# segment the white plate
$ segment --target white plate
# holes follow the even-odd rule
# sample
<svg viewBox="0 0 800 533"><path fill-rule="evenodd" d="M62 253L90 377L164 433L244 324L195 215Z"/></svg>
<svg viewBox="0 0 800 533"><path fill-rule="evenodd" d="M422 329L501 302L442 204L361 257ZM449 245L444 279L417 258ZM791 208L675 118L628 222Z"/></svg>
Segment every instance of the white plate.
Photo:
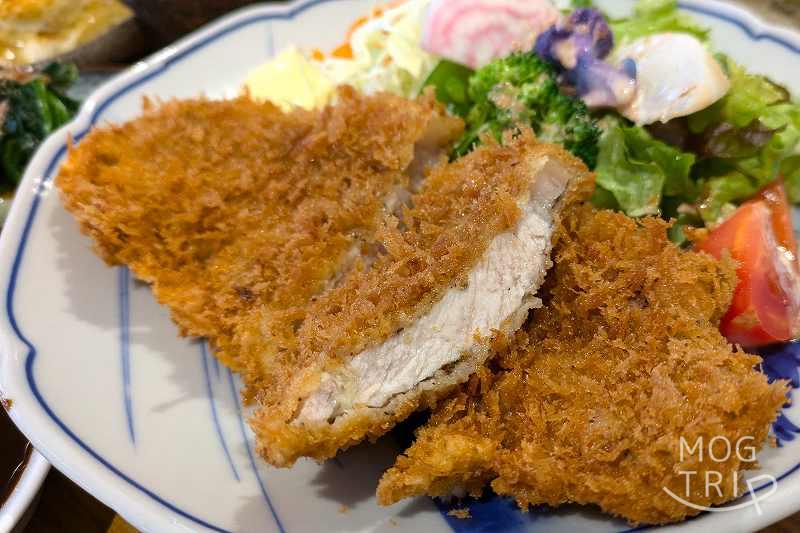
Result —
<svg viewBox="0 0 800 533"><path fill-rule="evenodd" d="M253 7L227 17L130 69L94 94L75 121L51 137L32 161L0 240L0 283L5 304L0 312L0 392L15 401L11 416L40 451L57 467L140 529L159 532L197 530L234 531L471 531L495 529L591 530L626 530L626 523L608 518L591 509L567 508L520 513L507 500L493 499L472 505L472 520L452 520L435 502L424 498L381 509L374 503L374 489L380 473L391 463L399 447L390 437L375 446L361 446L322 466L305 460L290 470L268 469L253 453L252 436L243 421L236 379L208 354L204 344L179 338L166 310L155 303L148 288L131 280L127 270L105 268L60 203L52 184L69 136L79 139L93 124L130 119L139 113L141 96L186 97L204 93L218 98L235 93L247 71L290 43L328 48L337 44L349 22L373 3L369 0L312 0L293 5ZM751 69L768 74L800 94L800 35L767 26L742 10L711 0L687 0L683 5L713 28L715 44ZM780 479L777 491L756 505L726 512L705 514L678 527L685 530L757 529L800 509L800 444L788 420L800 421L800 405L786 410L780 431L784 445L761 454L763 470ZM608 1L608 7L617 12L631 2Z"/></svg>

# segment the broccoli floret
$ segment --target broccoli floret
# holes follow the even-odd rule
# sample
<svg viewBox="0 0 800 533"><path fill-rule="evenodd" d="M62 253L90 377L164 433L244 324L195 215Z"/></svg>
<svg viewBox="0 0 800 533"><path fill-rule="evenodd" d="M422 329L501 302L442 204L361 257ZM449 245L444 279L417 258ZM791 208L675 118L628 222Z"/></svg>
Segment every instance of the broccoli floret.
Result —
<svg viewBox="0 0 800 533"><path fill-rule="evenodd" d="M525 124L530 125L540 139L544 141L562 144L591 168L596 164L600 131L583 103L579 100L562 93L558 85L556 72L553 67L532 53L519 52L492 62L475 72L469 83L469 95L473 105L464 117L466 122L466 132L455 148L457 157L468 152L479 143L480 136L487 132L500 141L504 131Z"/></svg>

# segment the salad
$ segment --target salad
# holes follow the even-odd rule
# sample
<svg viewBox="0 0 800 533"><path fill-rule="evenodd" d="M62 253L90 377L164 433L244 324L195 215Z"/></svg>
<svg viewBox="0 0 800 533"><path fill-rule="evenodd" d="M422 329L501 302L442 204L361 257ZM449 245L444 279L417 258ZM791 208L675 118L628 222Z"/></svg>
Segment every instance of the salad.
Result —
<svg viewBox="0 0 800 533"><path fill-rule="evenodd" d="M285 108L299 106L311 109L332 102L337 84L349 84L366 93L387 91L413 99L429 86L451 113L465 120L465 132L452 149L451 159L463 156L489 136L501 141L505 132L527 123L543 141L562 144L597 173L594 204L635 217L656 216L674 221L668 233L674 243L737 260L739 281L731 306L720 328L731 342L751 348L790 340L800 336L800 268L791 217L791 205L800 203L800 106L784 87L765 77L748 72L732 58L713 50L708 29L678 9L676 0L640 0L629 18L613 19L583 0L563 11L547 0L407 0L379 7L353 23L343 44L330 51L287 49L252 73L245 85L254 98L272 101Z"/></svg>

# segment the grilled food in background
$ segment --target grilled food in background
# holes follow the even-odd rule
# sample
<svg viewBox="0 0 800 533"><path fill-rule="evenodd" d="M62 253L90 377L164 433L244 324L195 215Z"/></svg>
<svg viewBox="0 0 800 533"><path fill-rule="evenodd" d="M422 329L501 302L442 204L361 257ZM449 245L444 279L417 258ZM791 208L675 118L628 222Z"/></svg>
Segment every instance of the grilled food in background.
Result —
<svg viewBox="0 0 800 533"><path fill-rule="evenodd" d="M130 9L117 0L11 0L0 2L0 224L7 213L11 199L31 156L48 135L70 120L79 107L79 97L67 93L78 80L77 64L83 66L112 63L136 58L144 51L142 35ZM108 76L90 76L96 84ZM115 68L104 72L117 72Z"/></svg>
<svg viewBox="0 0 800 533"><path fill-rule="evenodd" d="M82 63L118 61L128 59L140 50L141 39L131 10L118 0L14 0L0 2L0 61L17 66L43 62L57 58L74 59Z"/></svg>

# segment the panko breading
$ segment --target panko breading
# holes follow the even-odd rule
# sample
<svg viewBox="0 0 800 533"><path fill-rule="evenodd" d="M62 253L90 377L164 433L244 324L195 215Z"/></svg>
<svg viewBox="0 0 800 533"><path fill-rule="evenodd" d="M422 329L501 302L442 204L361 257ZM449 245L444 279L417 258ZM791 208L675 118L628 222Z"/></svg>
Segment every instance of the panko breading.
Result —
<svg viewBox="0 0 800 533"><path fill-rule="evenodd" d="M418 431L416 441L383 477L378 488L379 501L386 505L417 494L439 496L464 491L476 497L489 485L496 493L513 497L522 508L540 504L555 506L565 503L594 504L633 523L664 524L699 513L668 496L664 488L702 507L734 499L734 478L744 470L758 467L747 452L726 454L715 446L716 463L707 453L710 440L723 447L722 438L760 449L779 408L785 403L786 383L771 383L755 368L761 358L733 349L718 332L717 323L729 305L736 280L733 266L704 254L681 251L666 239L666 223L655 219L633 220L622 215L583 206L567 217L561 229L545 307L535 311L512 343L458 393L435 410L429 422ZM720 472L720 493L705 488L706 472ZM705 454L681 452L680 438L691 448L702 438ZM679 471L695 471L686 495L686 476Z"/></svg>
<svg viewBox="0 0 800 533"><path fill-rule="evenodd" d="M289 466L301 455L322 460L367 437L377 438L418 408L430 406L476 370L490 353L490 345L514 334L532 309L541 303L534 297L550 265L549 254L557 213L566 202L586 196L594 181L584 165L559 147L537 143L529 131L504 145L490 144L453 163L434 168L400 220L389 220L381 234L382 253L370 270L355 271L340 286L323 294L309 305L277 313L266 312L253 316L240 332L246 360L261 366L248 373L267 376L258 397L260 406L252 422L262 455L275 466Z"/></svg>
<svg viewBox="0 0 800 533"><path fill-rule="evenodd" d="M95 249L110 264L127 264L138 278L150 283L158 300L169 307L183 334L209 338L218 357L238 371L244 367L230 343L234 325L253 308L280 309L301 305L344 275L373 241L374 233L387 208L392 210L406 191L417 144L426 158L442 153L462 128L461 121L446 116L431 94L415 102L389 95L363 96L346 87L339 90L337 106L314 112L298 110L285 114L270 103L257 103L244 96L228 101L187 100L155 106L147 102L143 116L124 125L95 129L72 150L57 179L64 204L95 242Z"/></svg>

